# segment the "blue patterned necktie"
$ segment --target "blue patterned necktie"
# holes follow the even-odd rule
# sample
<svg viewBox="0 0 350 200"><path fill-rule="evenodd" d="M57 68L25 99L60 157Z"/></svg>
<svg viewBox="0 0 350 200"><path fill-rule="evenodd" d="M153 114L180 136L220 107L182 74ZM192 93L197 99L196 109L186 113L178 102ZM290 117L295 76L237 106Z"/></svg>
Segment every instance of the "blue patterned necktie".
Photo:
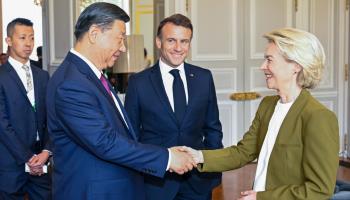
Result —
<svg viewBox="0 0 350 200"><path fill-rule="evenodd" d="M169 72L169 73L173 75L174 79L173 84L173 93L174 105L174 109L175 115L179 123L181 123L185 113L186 107L186 97L183 83L179 73L179 71L178 69L174 69Z"/></svg>

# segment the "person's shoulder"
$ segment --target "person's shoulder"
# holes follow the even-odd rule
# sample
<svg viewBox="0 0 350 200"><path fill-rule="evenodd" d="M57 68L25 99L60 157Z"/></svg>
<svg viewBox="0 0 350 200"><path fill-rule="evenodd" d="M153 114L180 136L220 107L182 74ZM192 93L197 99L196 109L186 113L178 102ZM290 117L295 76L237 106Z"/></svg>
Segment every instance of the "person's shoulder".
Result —
<svg viewBox="0 0 350 200"><path fill-rule="evenodd" d="M192 71L202 73L211 73L209 69L207 68L209 67L202 67L198 66L188 63L184 63L184 67L190 69Z"/></svg>
<svg viewBox="0 0 350 200"><path fill-rule="evenodd" d="M6 79L9 75L8 74L9 70L12 66L7 62L2 65L0 65L0 80L4 80L5 77Z"/></svg>
<svg viewBox="0 0 350 200"><path fill-rule="evenodd" d="M154 66L147 68L139 72L132 74L130 78L135 79L143 79L147 77L151 74L155 72L157 67L157 65L154 65Z"/></svg>
<svg viewBox="0 0 350 200"><path fill-rule="evenodd" d="M332 111L323 104L313 96L311 94L307 93L304 98L305 98L306 102L304 106L305 110L304 112L305 114L322 113L333 113L333 111Z"/></svg>
<svg viewBox="0 0 350 200"><path fill-rule="evenodd" d="M184 64L184 65L186 73L190 73L191 76L195 76L207 79L213 79L212 76L212 72L208 68L202 67L187 63Z"/></svg>

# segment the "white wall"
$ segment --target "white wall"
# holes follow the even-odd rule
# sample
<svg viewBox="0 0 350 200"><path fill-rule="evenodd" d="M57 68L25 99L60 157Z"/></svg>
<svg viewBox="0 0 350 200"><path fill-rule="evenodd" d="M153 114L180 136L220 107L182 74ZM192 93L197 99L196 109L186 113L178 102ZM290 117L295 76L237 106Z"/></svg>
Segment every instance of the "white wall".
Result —
<svg viewBox="0 0 350 200"><path fill-rule="evenodd" d="M35 40L35 44L33 52L30 59L37 60L36 51L37 47L42 45L43 41L42 32L42 9L41 7L34 4L33 0L2 0L2 6L3 34L2 39L3 37L3 51L7 51L7 45L5 41L6 36L6 30L7 24L13 20L14 19L19 17L24 18L31 20L34 24Z"/></svg>

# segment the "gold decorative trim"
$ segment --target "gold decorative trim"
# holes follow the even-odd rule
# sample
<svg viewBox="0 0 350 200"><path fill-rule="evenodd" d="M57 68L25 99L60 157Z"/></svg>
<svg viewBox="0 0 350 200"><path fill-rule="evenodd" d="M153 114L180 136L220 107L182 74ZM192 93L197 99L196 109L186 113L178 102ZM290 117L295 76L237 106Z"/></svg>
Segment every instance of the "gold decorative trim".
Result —
<svg viewBox="0 0 350 200"><path fill-rule="evenodd" d="M254 100L259 98L262 96L258 93L254 92L243 92L239 93L235 93L231 94L230 99L236 101L237 101Z"/></svg>

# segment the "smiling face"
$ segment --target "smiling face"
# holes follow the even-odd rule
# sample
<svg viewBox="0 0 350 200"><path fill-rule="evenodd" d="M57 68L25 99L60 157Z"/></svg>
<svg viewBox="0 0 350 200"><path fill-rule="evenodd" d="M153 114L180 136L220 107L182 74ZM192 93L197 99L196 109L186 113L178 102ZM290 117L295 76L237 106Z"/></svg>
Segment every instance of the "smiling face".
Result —
<svg viewBox="0 0 350 200"><path fill-rule="evenodd" d="M95 46L96 58L98 65L99 66L103 69L107 68L108 67L112 67L122 52L126 52L125 40L126 36L126 30L124 21L116 20L110 28L107 28L103 30L100 27L100 29L96 31L96 44Z"/></svg>
<svg viewBox="0 0 350 200"><path fill-rule="evenodd" d="M6 38L7 43L10 48L9 55L18 61L24 64L25 63L29 60L29 56L30 56L33 50L34 44L34 32L33 27L29 26L21 25L15 25L12 35Z"/></svg>
<svg viewBox="0 0 350 200"><path fill-rule="evenodd" d="M266 79L267 87L270 89L275 89L278 91L284 91L294 86L297 86L297 82L296 80L298 72L302 69L300 67L297 63L287 60L282 56L281 52L275 44L271 42L269 42L266 49L265 54L265 59L260 68L264 72Z"/></svg>
<svg viewBox="0 0 350 200"><path fill-rule="evenodd" d="M190 48L191 37L192 33L190 29L182 26L178 26L171 23L166 23L163 27L161 31L161 35L156 38L156 43L157 47L160 51L161 60L172 67L176 67L183 63L187 56Z"/></svg>

